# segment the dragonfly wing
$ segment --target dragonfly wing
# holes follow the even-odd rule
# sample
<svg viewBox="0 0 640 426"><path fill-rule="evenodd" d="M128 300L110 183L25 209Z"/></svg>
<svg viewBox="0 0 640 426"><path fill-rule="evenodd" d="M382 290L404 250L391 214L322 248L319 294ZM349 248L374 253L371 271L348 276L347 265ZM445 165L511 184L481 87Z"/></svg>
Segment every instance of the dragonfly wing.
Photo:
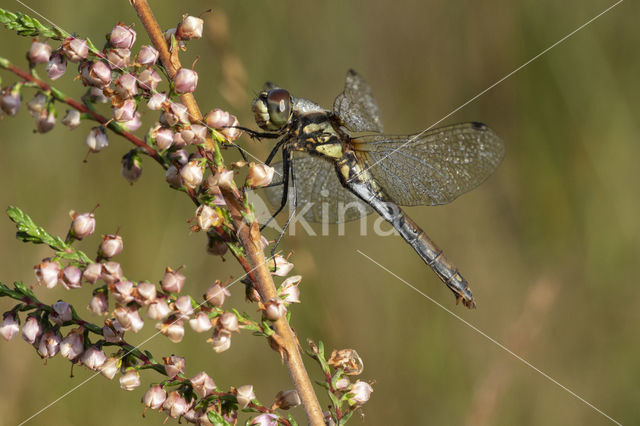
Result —
<svg viewBox="0 0 640 426"><path fill-rule="evenodd" d="M303 217L310 222L324 223L341 223L356 220L373 212L372 208L342 186L338 178L333 164L321 158L306 156L294 156L293 163L296 180L296 190L299 212L304 212ZM275 175L279 177L274 179L270 187L264 188L264 192L270 204L278 208L282 198L283 187L282 182L282 170L283 162L271 165L276 169ZM289 203L293 199L290 192Z"/></svg>
<svg viewBox="0 0 640 426"><path fill-rule="evenodd" d="M345 89L336 99L334 103L334 113L339 117L346 128L354 132L383 132L383 126L380 116L380 112L377 103L374 98L370 86L366 83L362 77L353 70L349 70L346 77Z"/></svg>
<svg viewBox="0 0 640 426"><path fill-rule="evenodd" d="M371 135L353 139L356 148L374 177L392 201L404 206L445 204L452 201L460 195L476 187L494 172L504 155L504 144L494 131L480 123L464 123L444 127L410 136Z"/></svg>

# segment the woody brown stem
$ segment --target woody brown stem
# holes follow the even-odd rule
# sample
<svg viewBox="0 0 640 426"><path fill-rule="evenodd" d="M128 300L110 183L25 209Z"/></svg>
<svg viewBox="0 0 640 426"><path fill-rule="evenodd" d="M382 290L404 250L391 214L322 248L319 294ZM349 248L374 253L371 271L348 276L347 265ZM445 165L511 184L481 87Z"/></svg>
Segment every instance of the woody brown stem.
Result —
<svg viewBox="0 0 640 426"><path fill-rule="evenodd" d="M253 216L236 197L233 188L222 185L221 190L231 214L239 241L246 253L249 265L243 265L245 271L254 277L253 281L263 301L277 296L275 286L260 244L261 235L257 223L253 220L249 223L244 219ZM323 415L301 357L298 341L288 323L283 317L273 323L276 332L273 340L278 344L282 355L303 405L310 424L316 426L325 425ZM160 59L169 76L173 77L181 65L178 57L170 52L161 30L146 0L130 0L149 36L153 44L160 54ZM203 119L194 97L191 93L181 95L181 102L186 106L192 121L197 123ZM207 145L210 150L218 150L209 136ZM217 166L223 168L222 161Z"/></svg>

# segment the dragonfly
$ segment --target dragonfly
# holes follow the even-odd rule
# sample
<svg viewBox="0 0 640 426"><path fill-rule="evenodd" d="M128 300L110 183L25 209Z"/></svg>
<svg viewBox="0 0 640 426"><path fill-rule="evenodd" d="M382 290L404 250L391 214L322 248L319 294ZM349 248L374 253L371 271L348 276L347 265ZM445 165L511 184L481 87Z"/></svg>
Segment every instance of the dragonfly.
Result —
<svg viewBox="0 0 640 426"><path fill-rule="evenodd" d="M375 212L389 222L402 237L455 295L456 302L475 309L476 303L467 281L443 252L399 206L439 205L448 203L482 183L494 172L504 156L504 143L486 124L475 122L462 123L428 130L411 135L385 135L379 109L370 87L357 72L348 70L344 91L336 98L332 110L328 110L307 99L293 97L288 91L268 82L252 103L256 123L263 132L248 131L252 137L279 139L265 161L269 166L279 151L283 161L273 165L280 177L265 189L267 198L278 207L270 220L276 217L289 202L294 204L284 229L291 221L299 203L305 205L303 217L314 222L338 223L354 220Z"/></svg>

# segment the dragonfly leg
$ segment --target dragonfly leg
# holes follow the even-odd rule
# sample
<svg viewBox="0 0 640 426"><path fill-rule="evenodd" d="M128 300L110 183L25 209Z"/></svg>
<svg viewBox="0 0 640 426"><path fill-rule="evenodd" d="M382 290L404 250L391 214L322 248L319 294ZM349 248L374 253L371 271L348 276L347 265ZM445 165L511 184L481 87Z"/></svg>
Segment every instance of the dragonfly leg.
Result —
<svg viewBox="0 0 640 426"><path fill-rule="evenodd" d="M267 139L275 139L281 136L279 133L265 132L259 132L245 127L237 126L225 126L222 128L234 128L242 131L246 133L253 139L259 140L264 138Z"/></svg>
<svg viewBox="0 0 640 426"><path fill-rule="evenodd" d="M276 211L272 215L260 228L260 232L283 210L287 203L288 196L289 180L289 169L290 169L288 156L290 155L283 150L283 159L284 157L283 166L283 178L282 182L283 186L283 191L280 205Z"/></svg>
<svg viewBox="0 0 640 426"><path fill-rule="evenodd" d="M288 169L290 172L291 184L293 197L292 204L292 209L287 221L283 227L282 231L275 243L271 251L271 256L273 257L278 246L285 234L296 212L297 208L297 197L295 187L295 176L294 171L293 162L288 152L283 151L283 171ZM283 193L283 199L285 199L285 203L281 206L278 212L283 208L286 203L286 200Z"/></svg>

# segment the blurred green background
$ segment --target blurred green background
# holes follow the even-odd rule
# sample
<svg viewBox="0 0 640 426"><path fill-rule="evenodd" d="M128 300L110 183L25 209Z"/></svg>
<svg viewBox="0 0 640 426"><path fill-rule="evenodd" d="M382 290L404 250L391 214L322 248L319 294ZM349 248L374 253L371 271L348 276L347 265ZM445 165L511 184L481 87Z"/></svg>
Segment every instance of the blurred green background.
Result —
<svg viewBox="0 0 640 426"><path fill-rule="evenodd" d="M301 234L286 239L280 248L293 252L294 272L302 275L302 305L294 306L292 323L301 339L322 339L328 348L355 348L366 363L363 378L377 381L371 401L361 410L367 425L506 425L600 425L610 421L357 253L359 249L623 424L640 422L640 342L640 288L636 278L640 257L638 112L640 105L639 4L628 0L447 119L444 123L478 120L489 124L506 142L506 157L496 174L479 188L446 206L407 210L469 278L479 309L470 312L454 305L450 292L399 237L359 236L357 223L347 227L347 236L312 237ZM373 86L388 133L410 133L426 128L613 3L606 1L397 1L249 2L231 1L150 2L163 28L174 27L184 12L197 15L208 8L206 37L190 44L182 62L189 65L196 57L200 81L196 94L203 111L218 106L236 114L243 125L253 127L249 101L267 79L328 107L342 88L346 69L357 69ZM112 135L110 148L83 164L89 122L71 132L59 125L48 135L32 134L33 123L24 107L17 118L4 118L0 124L1 205L18 205L49 230L64 236L69 222L68 210L90 211L97 203L98 234L114 232L119 226L126 250L119 258L128 278L160 280L165 266L186 265L187 291L198 296L215 280L241 275L241 269L229 255L225 262L204 253L205 238L188 230L193 207L183 195L167 188L160 168L148 160L141 180L132 187L120 177L120 158L131 145ZM204 338L188 329L183 344L175 345L160 336L144 346L158 357L174 353L187 357L187 375L205 369L222 388L252 383L264 404L292 384L276 353L247 333L234 336L232 349L215 355ZM32 348L19 338L0 342L0 423L16 425L91 375L81 367L69 379L69 363L58 357L44 365ZM147 371L141 388L128 394L101 377L88 382L28 423L32 425L65 424L103 425L160 423L165 417L151 411L143 421L140 397L157 375ZM136 23L138 47L147 40L128 2L87 2L30 0L26 3L68 31L92 38L98 46L115 22ZM46 248L16 242L12 223L0 220L0 281L35 283L32 267L50 253ZM90 296L88 289L73 292L36 288L38 296L50 303L62 298L95 320L84 308ZM21 65L30 41L2 29L1 55ZM56 85L74 97L82 93L70 70ZM273 142L238 141L259 158L265 158ZM238 284L228 305L255 313ZM153 321L148 321L143 332L129 337L134 343L153 333ZM92 254L100 237L96 235L79 245ZM18 2L3 0L2 8L27 12ZM319 369L309 361L309 374L319 379ZM292 413L305 425L304 413L298 407ZM0 299L0 312L14 305ZM15 79L2 71L3 85ZM328 399L319 391L323 406Z"/></svg>

